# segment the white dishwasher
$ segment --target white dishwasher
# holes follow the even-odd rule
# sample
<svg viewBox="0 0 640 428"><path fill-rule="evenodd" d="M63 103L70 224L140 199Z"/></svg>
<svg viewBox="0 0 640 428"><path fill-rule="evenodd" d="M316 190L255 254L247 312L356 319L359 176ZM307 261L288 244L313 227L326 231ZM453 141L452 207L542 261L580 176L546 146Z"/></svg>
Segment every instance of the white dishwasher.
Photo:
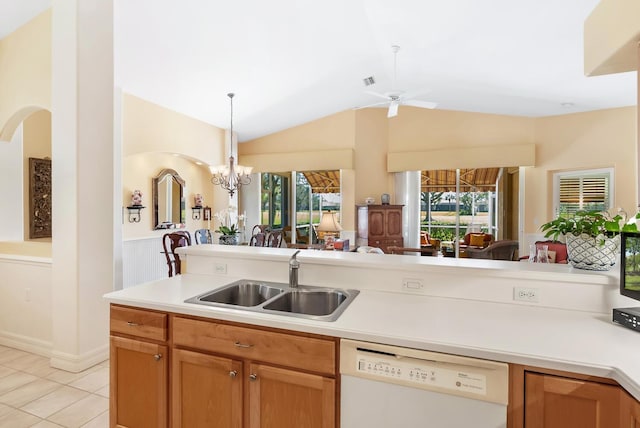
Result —
<svg viewBox="0 0 640 428"><path fill-rule="evenodd" d="M373 343L342 339L341 344L340 369L341 373L341 428L507 428L508 379L508 365L504 363Z"/></svg>

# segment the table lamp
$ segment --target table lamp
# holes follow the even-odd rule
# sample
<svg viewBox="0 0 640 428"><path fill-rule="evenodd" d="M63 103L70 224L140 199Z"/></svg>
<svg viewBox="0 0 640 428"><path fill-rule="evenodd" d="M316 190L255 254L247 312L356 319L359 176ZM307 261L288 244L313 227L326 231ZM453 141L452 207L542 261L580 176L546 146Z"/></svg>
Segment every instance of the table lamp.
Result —
<svg viewBox="0 0 640 428"><path fill-rule="evenodd" d="M328 211L323 213L319 224L317 228L318 233L320 239L324 240L326 245L331 245L335 240L336 236L342 229L342 228L337 219L337 212Z"/></svg>

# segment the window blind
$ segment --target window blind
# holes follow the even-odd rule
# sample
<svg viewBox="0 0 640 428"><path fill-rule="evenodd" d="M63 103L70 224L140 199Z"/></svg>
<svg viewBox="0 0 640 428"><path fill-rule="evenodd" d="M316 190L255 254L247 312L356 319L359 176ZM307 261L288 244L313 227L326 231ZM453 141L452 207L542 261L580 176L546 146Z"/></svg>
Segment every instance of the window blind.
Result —
<svg viewBox="0 0 640 428"><path fill-rule="evenodd" d="M610 178L609 173L605 174L578 176L572 176L560 177L559 182L559 207L561 215L571 215L580 210L599 211L603 211L609 208L610 204L609 185Z"/></svg>

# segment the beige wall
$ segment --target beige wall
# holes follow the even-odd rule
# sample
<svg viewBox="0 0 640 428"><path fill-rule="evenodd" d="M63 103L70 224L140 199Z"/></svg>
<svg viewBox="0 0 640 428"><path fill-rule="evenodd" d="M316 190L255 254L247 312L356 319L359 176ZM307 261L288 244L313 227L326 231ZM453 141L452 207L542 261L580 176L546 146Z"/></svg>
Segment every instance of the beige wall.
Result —
<svg viewBox="0 0 640 428"><path fill-rule="evenodd" d="M631 213L637 208L636 121L636 107L619 108L549 117L536 119L535 134L537 163L535 168L527 168L525 174L525 231L531 233L536 232L540 225L553 217L552 206L552 176L554 172L609 167L615 167L615 184L614 207L621 207Z"/></svg>
<svg viewBox="0 0 640 428"><path fill-rule="evenodd" d="M184 156L209 165L218 165L225 162L224 144L225 138L225 130L219 128L162 107L129 94L123 94L123 157L140 153L154 152L161 153L178 153Z"/></svg>
<svg viewBox="0 0 640 428"><path fill-rule="evenodd" d="M39 15L0 41L0 105L0 144L7 144L11 139L17 127L24 121L23 132L23 155L24 197L22 202L24 211L24 239L28 239L29 228L28 211L29 174L28 157L51 157L51 71L51 11L48 10ZM51 254L50 242L36 247L25 245L15 244L3 247L3 251L19 252L29 255ZM46 241L51 239L42 239L38 241Z"/></svg>
<svg viewBox="0 0 640 428"><path fill-rule="evenodd" d="M457 147L476 148L488 146L529 144L534 141L533 131L535 120L531 118L523 117L441 110L428 110L412 107L402 106L398 116L389 120L389 152L400 152L420 150L427 150L448 149Z"/></svg>
<svg viewBox="0 0 640 428"><path fill-rule="evenodd" d="M388 153L395 153L453 149L480 149L489 146L500 156L499 147L528 146L535 143L535 167L526 168L524 195L525 216L524 233L539 233L538 226L552 218L552 175L554 171L612 166L616 168L615 185L615 205L632 212L636 206L636 107L630 107L541 118L530 118L402 107L397 118L387 119L383 109L367 109L344 112L262 138L240 144L239 155L278 152L281 157L296 156L301 152L317 150L327 141L337 148L338 141L344 147L355 147L353 200L343 200L343 205L361 203L367 195L379 199L381 193L392 193L392 174L388 173L385 161ZM508 159L497 158L508 166L517 166ZM345 218L345 228L352 227Z"/></svg>
<svg viewBox="0 0 640 428"><path fill-rule="evenodd" d="M191 208L194 204L194 197L196 193L201 193L204 197L205 205L213 206L213 187L209 180L210 174L207 166L199 166L187 159L163 153L143 153L125 157L123 164L123 190L122 199L124 223L123 232L124 239L158 236L167 232L162 230L154 231L154 219L152 189L152 180L162 169L169 168L175 170L185 181L186 229L192 232L196 229L208 226L204 220L193 220ZM143 192L143 204L146 208L141 211L141 221L137 223L129 223L128 218L128 212L125 207L131 204L131 193L137 189Z"/></svg>
<svg viewBox="0 0 640 428"><path fill-rule="evenodd" d="M640 26L637 21L640 14L640 3L636 0L601 0L584 22L584 74L591 76L617 73L637 70L636 51L640 37Z"/></svg>
<svg viewBox="0 0 640 428"><path fill-rule="evenodd" d="M51 110L51 10L44 12L11 34L0 41L0 98L0 140L9 141L16 128L30 113L42 109Z"/></svg>
<svg viewBox="0 0 640 428"><path fill-rule="evenodd" d="M164 168L175 169L186 182L186 228L191 231L207 226L206 222L199 220L192 220L192 207L195 193L201 193L205 199L205 204L211 207L214 212L226 207L228 199L222 190L214 191L208 165L218 165L226 162L224 150L225 130L213 126L162 107L128 94L123 94L123 192L122 201L123 207L129 206L132 190L138 189L143 192L145 206L140 223L128 223L128 211L123 208L124 222L123 235L124 239L155 236L166 232L153 230L152 179Z"/></svg>
<svg viewBox="0 0 640 428"><path fill-rule="evenodd" d="M267 153L280 153L287 154L293 152L298 152L335 149L353 148L355 139L355 128L354 123L357 111L348 110L298 126L260 138L239 144L240 162L243 155L247 155Z"/></svg>

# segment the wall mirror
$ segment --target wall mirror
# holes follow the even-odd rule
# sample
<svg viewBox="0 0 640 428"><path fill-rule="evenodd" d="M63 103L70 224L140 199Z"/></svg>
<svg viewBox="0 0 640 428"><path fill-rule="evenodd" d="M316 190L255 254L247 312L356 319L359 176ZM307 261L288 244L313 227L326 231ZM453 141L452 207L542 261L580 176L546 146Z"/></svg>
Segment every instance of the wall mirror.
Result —
<svg viewBox="0 0 640 428"><path fill-rule="evenodd" d="M178 227L184 227L185 219L185 202L184 198L185 186L185 182L174 169L163 169L153 180L154 225L155 229L166 229Z"/></svg>

